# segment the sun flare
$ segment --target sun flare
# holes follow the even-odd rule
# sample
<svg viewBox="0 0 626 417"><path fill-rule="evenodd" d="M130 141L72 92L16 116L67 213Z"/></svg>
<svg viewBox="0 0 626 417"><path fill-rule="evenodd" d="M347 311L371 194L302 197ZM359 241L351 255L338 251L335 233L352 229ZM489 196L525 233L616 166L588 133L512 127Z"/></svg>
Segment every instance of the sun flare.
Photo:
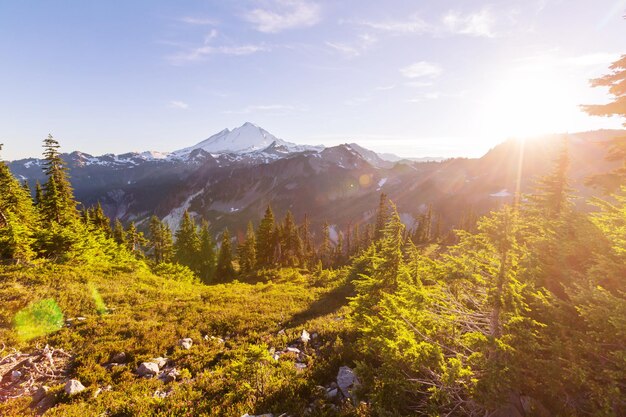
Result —
<svg viewBox="0 0 626 417"><path fill-rule="evenodd" d="M486 96L481 109L482 115L489 122L484 125L488 132L489 136L501 138L506 137L526 137L566 130L569 122L579 113L576 101L563 78L556 70L548 65L538 65L512 71L507 75L494 82L493 88Z"/></svg>

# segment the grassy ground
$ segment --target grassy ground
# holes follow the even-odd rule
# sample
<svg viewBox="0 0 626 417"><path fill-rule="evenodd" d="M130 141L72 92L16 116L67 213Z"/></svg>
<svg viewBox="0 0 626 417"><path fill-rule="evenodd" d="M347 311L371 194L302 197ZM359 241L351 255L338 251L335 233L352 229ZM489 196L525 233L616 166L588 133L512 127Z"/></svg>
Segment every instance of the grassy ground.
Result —
<svg viewBox="0 0 626 417"><path fill-rule="evenodd" d="M234 283L211 286L159 277L145 270L129 271L85 271L74 268L49 266L26 269L5 269L0 271L0 339L6 347L0 358L15 349L25 352L46 345L72 353L68 375L81 381L88 389L70 398L62 392L62 383L51 387L59 403L45 413L52 416L106 415L111 416L186 415L235 416L266 413L304 415L308 408L311 415L357 415L346 402L332 405L318 385L327 385L334 380L339 366L352 364L351 335L344 317L347 312L346 297L350 295L351 287L342 273L325 271L314 276L292 268L267 272L254 283ZM156 379L141 379L134 373L139 363L157 357L167 357L181 374L177 381L166 384ZM30 396L0 403L0 415L31 415ZM276 360L271 356L272 349L279 351L290 345L298 345L306 355L287 354ZM104 366L119 351L127 354L127 364L107 370ZM305 346L297 341L303 329L319 335ZM186 337L192 338L195 344L188 350L178 347L178 340ZM297 370L295 362L306 363L306 368ZM167 393L165 398L154 397L157 391ZM93 399L98 387L103 390Z"/></svg>

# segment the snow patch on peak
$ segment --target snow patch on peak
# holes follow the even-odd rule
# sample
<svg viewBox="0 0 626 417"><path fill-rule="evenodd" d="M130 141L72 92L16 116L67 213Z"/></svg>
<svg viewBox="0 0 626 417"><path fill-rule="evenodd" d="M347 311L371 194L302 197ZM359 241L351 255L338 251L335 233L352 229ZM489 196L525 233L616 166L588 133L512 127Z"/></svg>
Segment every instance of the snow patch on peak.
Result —
<svg viewBox="0 0 626 417"><path fill-rule="evenodd" d="M225 129L193 146L173 152L171 156L175 158L185 158L195 150L200 149L212 154L236 153L241 154L271 150L275 152L285 153L300 152L308 150L313 150L317 151L322 150L318 147L303 145L299 145L285 141L276 137L264 129L250 122L246 122L241 126L232 130Z"/></svg>
<svg viewBox="0 0 626 417"><path fill-rule="evenodd" d="M513 195L505 188L498 192L490 194L491 197L509 197Z"/></svg>

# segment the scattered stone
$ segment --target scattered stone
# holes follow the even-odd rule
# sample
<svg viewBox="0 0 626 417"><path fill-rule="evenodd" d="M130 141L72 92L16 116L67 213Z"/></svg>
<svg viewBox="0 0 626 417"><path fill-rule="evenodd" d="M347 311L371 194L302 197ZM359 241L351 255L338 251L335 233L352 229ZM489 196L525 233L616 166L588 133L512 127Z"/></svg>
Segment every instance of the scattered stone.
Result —
<svg viewBox="0 0 626 417"><path fill-rule="evenodd" d="M300 339L302 342L302 343L306 344L310 341L311 337L309 333L304 329L303 330Z"/></svg>
<svg viewBox="0 0 626 417"><path fill-rule="evenodd" d="M92 396L93 399L97 398L102 391L102 389L101 388L97 388L94 392Z"/></svg>
<svg viewBox="0 0 626 417"><path fill-rule="evenodd" d="M32 398L32 404L35 405L37 404L45 398L49 391L49 387L44 385L40 387L33 393Z"/></svg>
<svg viewBox="0 0 626 417"><path fill-rule="evenodd" d="M176 368L172 368L170 369L164 370L158 377L161 381L165 383L169 383L175 381L180 374Z"/></svg>
<svg viewBox="0 0 626 417"><path fill-rule="evenodd" d="M47 393L35 406L35 407L40 413L44 413L47 410L55 406L57 402L57 397L55 394L51 393Z"/></svg>
<svg viewBox="0 0 626 417"><path fill-rule="evenodd" d="M157 363L151 362L145 362L141 363L137 370L137 374L141 377L145 377L150 378L158 374L159 372L159 366Z"/></svg>
<svg viewBox="0 0 626 417"><path fill-rule="evenodd" d="M280 358L282 354L282 352L277 352L275 353L274 353L272 357L273 357L274 360L278 361Z"/></svg>
<svg viewBox="0 0 626 417"><path fill-rule="evenodd" d="M286 330L284 329L282 329L278 331L277 335L281 336L286 334Z"/></svg>
<svg viewBox="0 0 626 417"><path fill-rule="evenodd" d="M85 317L77 317L76 320L78 321L82 321L80 322L85 321L88 319Z"/></svg>
<svg viewBox="0 0 626 417"><path fill-rule="evenodd" d="M127 356L125 352L119 352L111 357L110 363L118 363L116 364L125 363L127 360Z"/></svg>
<svg viewBox="0 0 626 417"><path fill-rule="evenodd" d="M22 376L23 375L21 371L17 370L13 370L11 373L11 381L13 381L14 382L19 380Z"/></svg>
<svg viewBox="0 0 626 417"><path fill-rule="evenodd" d="M125 364L115 363L117 362L111 362L113 363L108 363L104 365L104 367L105 369L110 370L115 367L120 366L125 366Z"/></svg>
<svg viewBox="0 0 626 417"><path fill-rule="evenodd" d="M342 366L339 370L337 377L337 384L343 395L348 399L352 398L351 395L351 391L359 385L360 383L357 377L352 369L346 366Z"/></svg>
<svg viewBox="0 0 626 417"><path fill-rule="evenodd" d="M300 349L293 347L289 346L291 347L286 347L288 348L284 351L298 354L301 352Z"/></svg>
<svg viewBox="0 0 626 417"><path fill-rule="evenodd" d="M330 388L326 390L326 396L329 400L333 400L336 399L339 393L338 389L336 388Z"/></svg>
<svg viewBox="0 0 626 417"><path fill-rule="evenodd" d="M316 339L318 337L318 333L316 332L311 334L311 339Z"/></svg>
<svg viewBox="0 0 626 417"><path fill-rule="evenodd" d="M64 389L65 393L71 396L81 392L85 390L86 389L81 382L75 379L71 379L65 384Z"/></svg>
<svg viewBox="0 0 626 417"><path fill-rule="evenodd" d="M295 364L296 369L301 370L305 369L306 367L307 369L307 365L305 363L297 362Z"/></svg>
<svg viewBox="0 0 626 417"><path fill-rule="evenodd" d="M192 347L193 343L193 340L190 338L184 338L179 340L179 346L186 350L188 350Z"/></svg>
<svg viewBox="0 0 626 417"><path fill-rule="evenodd" d="M164 391L158 390L156 390L153 395L153 398L164 398L168 397L169 393Z"/></svg>
<svg viewBox="0 0 626 417"><path fill-rule="evenodd" d="M166 358L160 357L158 357L153 359L149 361L157 364L159 368L163 368L167 365L168 359Z"/></svg>

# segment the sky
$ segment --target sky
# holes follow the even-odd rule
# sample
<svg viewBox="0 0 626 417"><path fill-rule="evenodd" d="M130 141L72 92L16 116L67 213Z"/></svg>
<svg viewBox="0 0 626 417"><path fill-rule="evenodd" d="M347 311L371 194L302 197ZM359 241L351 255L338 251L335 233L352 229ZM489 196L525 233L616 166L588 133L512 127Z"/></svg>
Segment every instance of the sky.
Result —
<svg viewBox="0 0 626 417"><path fill-rule="evenodd" d="M352 141L379 152L390 152L403 156L479 156L503 140L514 137L621 127L621 120L586 116L578 105L608 102L607 90L589 87L589 79L606 74L610 63L626 52L626 0L518 0L498 1L318 0L166 1L162 0L56 1L0 0L0 143L4 143L3 160L41 156L41 142L50 132L66 151L80 150L94 155L151 150L167 152L190 146L225 128L234 128L249 120L280 138L298 143L333 145Z"/></svg>

